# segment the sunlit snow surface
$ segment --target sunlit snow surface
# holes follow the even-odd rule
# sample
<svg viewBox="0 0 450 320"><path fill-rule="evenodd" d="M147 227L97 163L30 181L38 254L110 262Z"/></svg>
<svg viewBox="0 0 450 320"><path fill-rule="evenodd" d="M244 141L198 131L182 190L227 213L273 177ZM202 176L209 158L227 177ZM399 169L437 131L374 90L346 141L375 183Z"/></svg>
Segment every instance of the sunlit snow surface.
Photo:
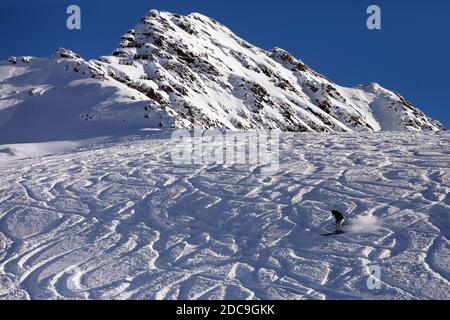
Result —
<svg viewBox="0 0 450 320"><path fill-rule="evenodd" d="M259 175L260 168L234 165L178 166L172 164L170 152L175 146L168 133L149 133L146 137L128 138L87 147L70 153L32 158L0 164L0 299L342 299L366 298L397 299L450 299L450 243L449 239L450 181L450 135L445 133L428 135L393 133L363 135L281 134L280 171L273 177ZM350 224L345 235L325 237L321 234L333 231L333 222L329 212L333 207L346 212ZM368 289L368 267L376 265L381 269L381 289Z"/></svg>

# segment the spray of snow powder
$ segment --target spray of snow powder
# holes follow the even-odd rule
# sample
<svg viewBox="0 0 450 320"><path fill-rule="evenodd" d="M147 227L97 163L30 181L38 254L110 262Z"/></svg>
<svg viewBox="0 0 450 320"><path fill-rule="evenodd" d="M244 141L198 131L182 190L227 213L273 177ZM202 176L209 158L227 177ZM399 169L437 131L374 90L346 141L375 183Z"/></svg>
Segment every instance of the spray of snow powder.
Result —
<svg viewBox="0 0 450 320"><path fill-rule="evenodd" d="M351 225L349 227L349 231L352 232L372 232L378 230L380 227L380 223L379 219L375 216L371 215L363 215L357 217L353 220Z"/></svg>

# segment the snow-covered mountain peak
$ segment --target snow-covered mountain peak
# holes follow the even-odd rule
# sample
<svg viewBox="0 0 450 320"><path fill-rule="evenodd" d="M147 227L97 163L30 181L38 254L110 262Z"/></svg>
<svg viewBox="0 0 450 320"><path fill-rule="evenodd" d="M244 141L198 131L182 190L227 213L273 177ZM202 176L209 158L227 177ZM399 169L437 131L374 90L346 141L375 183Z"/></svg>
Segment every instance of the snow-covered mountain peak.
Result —
<svg viewBox="0 0 450 320"><path fill-rule="evenodd" d="M82 60L81 56L72 51L72 50L60 47L56 51L54 57L58 59L59 58L61 58L73 60Z"/></svg>
<svg viewBox="0 0 450 320"><path fill-rule="evenodd" d="M366 87L372 91L375 92L382 90L383 90L385 89L381 87L380 84L376 83L369 83Z"/></svg>
<svg viewBox="0 0 450 320"><path fill-rule="evenodd" d="M273 59L291 70L306 71L308 68L304 63L302 60L296 58L286 50L276 47L270 51L269 56Z"/></svg>
<svg viewBox="0 0 450 320"><path fill-rule="evenodd" d="M16 112L27 106L27 110L38 110L32 119L41 117L44 124L49 117L46 113L62 104L67 97L80 100L58 122L70 122L82 131L93 121L98 128L110 127L110 122L118 123L125 128L141 126L153 127L247 129L263 130L337 132L394 130L423 131L437 131L442 129L442 125L424 114L401 96L376 84L347 88L338 85L312 69L304 62L280 47L267 51L250 44L216 21L199 13L194 13L184 16L163 11L151 10L132 28L123 35L116 50L110 55L87 61L71 50L61 48L50 58L13 57L0 63L0 114L4 113L0 132L7 130L8 134L1 136L16 137L25 113L29 117L29 112Z"/></svg>

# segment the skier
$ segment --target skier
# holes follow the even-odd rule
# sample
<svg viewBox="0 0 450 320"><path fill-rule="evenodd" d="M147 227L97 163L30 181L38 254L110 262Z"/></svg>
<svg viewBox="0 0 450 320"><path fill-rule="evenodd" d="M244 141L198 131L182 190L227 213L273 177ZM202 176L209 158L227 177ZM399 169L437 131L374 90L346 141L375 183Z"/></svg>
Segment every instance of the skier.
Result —
<svg viewBox="0 0 450 320"><path fill-rule="evenodd" d="M331 212L333 215L336 221L335 223L336 227L335 234L343 233L342 228L342 224L344 220L344 217L342 213L336 210L331 210Z"/></svg>

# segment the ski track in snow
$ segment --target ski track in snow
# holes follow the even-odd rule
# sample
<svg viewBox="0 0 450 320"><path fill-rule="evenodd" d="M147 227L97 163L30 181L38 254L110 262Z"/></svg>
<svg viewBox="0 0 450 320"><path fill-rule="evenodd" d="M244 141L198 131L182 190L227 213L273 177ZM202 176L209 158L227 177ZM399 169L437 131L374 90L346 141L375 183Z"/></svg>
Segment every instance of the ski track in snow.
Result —
<svg viewBox="0 0 450 320"><path fill-rule="evenodd" d="M365 135L281 134L280 169L276 176L260 176L256 167L233 165L178 166L172 164L170 154L174 144L164 135L128 139L115 143L105 143L70 153L39 157L3 164L0 180L0 299L356 299L450 299L450 243L449 239L450 179L450 134L426 135L405 133ZM374 215L380 225L374 230L331 237L320 236L333 228L329 209L335 205L348 211L350 219L363 214ZM381 267L381 290L367 289L368 269L373 264Z"/></svg>

